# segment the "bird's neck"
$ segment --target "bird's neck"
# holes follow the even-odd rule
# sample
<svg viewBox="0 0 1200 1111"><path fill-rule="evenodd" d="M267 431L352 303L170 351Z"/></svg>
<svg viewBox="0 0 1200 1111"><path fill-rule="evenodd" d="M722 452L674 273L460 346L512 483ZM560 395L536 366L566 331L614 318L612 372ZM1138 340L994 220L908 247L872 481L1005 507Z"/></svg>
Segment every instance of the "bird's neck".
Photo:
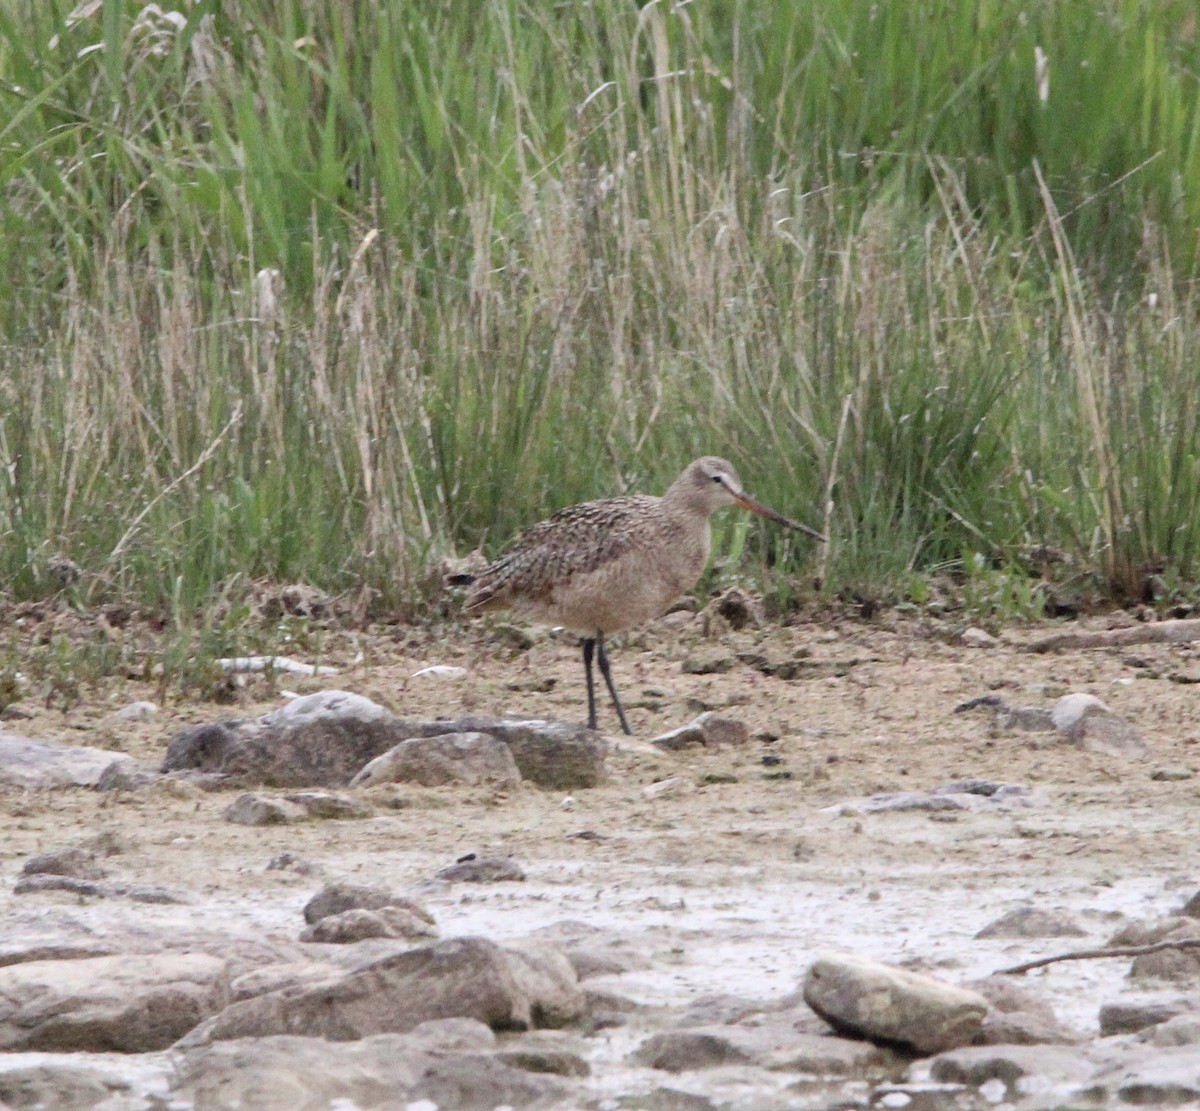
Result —
<svg viewBox="0 0 1200 1111"><path fill-rule="evenodd" d="M674 514L705 519L711 514L711 506L696 487L695 483L689 480L686 474L674 482L661 497L663 508Z"/></svg>

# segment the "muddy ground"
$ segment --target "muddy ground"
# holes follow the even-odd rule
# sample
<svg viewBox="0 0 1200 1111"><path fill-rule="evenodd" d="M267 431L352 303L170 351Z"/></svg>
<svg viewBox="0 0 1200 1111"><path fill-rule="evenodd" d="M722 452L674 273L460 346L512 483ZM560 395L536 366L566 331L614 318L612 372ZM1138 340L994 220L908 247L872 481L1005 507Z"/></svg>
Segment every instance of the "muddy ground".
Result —
<svg viewBox="0 0 1200 1111"><path fill-rule="evenodd" d="M523 785L515 789L381 787L362 792L375 817L249 829L222 818L234 794L174 782L128 793L0 791L0 929L70 916L96 926L135 918L160 925L188 921L295 938L304 902L327 880L342 879L420 891L445 936L473 932L504 941L569 918L605 927L646 960L646 968L591 982L645 1002L685 1004L717 991L764 999L792 993L815 954L834 948L913 965L961 983L1025 959L1103 942L1122 921L1165 915L1200 885L1199 778L1159 779L1154 773L1200 767L1197 647L1152 645L1032 655L1020 649L1049 628L1014 628L986 647L966 647L955 627L896 617L870 623L817 621L704 637L701 620L678 614L614 644L611 658L636 736L622 739L607 703L600 720L614 742L608 784L568 796ZM496 625L481 624L430 631L404 628L330 637L325 662L342 669L334 679L279 680L278 687L298 694L333 686L360 692L408 718L508 712L579 720L584 714L582 671L574 638L538 632L524 649ZM283 698L261 678L249 680L236 707L173 701L150 722L120 723L113 713L131 701L157 697L152 685L114 680L67 712L25 699L2 727L32 737L111 748L157 763L173 733L190 724L266 712ZM10 894L25 857L110 830L126 848L111 861L111 878L190 891L194 906L135 906L49 894ZM1015 705L1047 706L1071 691L1094 693L1136 728L1150 755L1139 758L1087 752L1051 734L1000 731L989 713L955 713L961 703L991 693ZM1026 978L1069 1025L1094 1036L1101 1004L1148 994L1126 982L1127 961L1056 964ZM853 814L838 805L877 792L926 790L964 778L1026 785L1031 805L974 812ZM1089 932L1084 939L973 939L980 927L1026 902L1076 912ZM746 721L752 739L743 747L668 753L648 741L712 708ZM429 886L435 870L470 852L513 856L528 873L524 884ZM591 1087L598 1097L624 1090L637 1079L625 1062L632 1034L615 1030L596 1051ZM803 660L801 678L778 679L737 660L724 674L687 674L684 659L739 653ZM466 668L458 679L413 675L432 664ZM711 1092L712 1078L689 1073L674 1086ZM267 868L283 852L314 869ZM683 781L659 795L645 789L672 776ZM1116 615L1086 623L1092 629L1130 620Z"/></svg>

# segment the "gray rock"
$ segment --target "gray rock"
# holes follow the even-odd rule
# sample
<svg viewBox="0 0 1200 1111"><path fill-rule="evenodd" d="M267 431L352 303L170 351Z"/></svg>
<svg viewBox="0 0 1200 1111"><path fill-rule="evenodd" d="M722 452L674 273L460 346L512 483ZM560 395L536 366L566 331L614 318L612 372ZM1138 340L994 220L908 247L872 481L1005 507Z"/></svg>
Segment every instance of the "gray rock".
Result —
<svg viewBox="0 0 1200 1111"><path fill-rule="evenodd" d="M1133 957L1130 974L1134 979L1153 979L1187 983L1200 980L1200 945L1190 948L1166 949ZM1175 916L1155 921L1131 923L1115 933L1107 942L1112 947L1153 945L1167 941L1200 940L1200 920L1186 916Z"/></svg>
<svg viewBox="0 0 1200 1111"><path fill-rule="evenodd" d="M1183 765L1169 765L1154 769L1150 774L1150 780L1157 782L1178 782L1193 779L1196 773L1193 768Z"/></svg>
<svg viewBox="0 0 1200 1111"><path fill-rule="evenodd" d="M0 784L32 789L46 789L70 786L95 787L110 765L131 762L132 758L123 754L90 747L68 746L31 740L6 731L0 731Z"/></svg>
<svg viewBox="0 0 1200 1111"><path fill-rule="evenodd" d="M538 1030L506 1039L494 1056L512 1066L530 1072L550 1074L568 1077L586 1077L592 1072L585 1057L587 1046L578 1038L559 1031Z"/></svg>
<svg viewBox="0 0 1200 1111"><path fill-rule="evenodd" d="M101 856L94 850L76 846L48 851L27 859L22 868L22 876L40 874L60 875L82 880L98 880L104 878L106 873L100 862Z"/></svg>
<svg viewBox="0 0 1200 1111"><path fill-rule="evenodd" d="M101 792L138 790L163 780L163 773L157 768L134 759L114 761L102 772L95 785L96 789Z"/></svg>
<svg viewBox="0 0 1200 1111"><path fill-rule="evenodd" d="M1200 891L1197 891L1187 900L1177 913L1181 916L1200 918Z"/></svg>
<svg viewBox="0 0 1200 1111"><path fill-rule="evenodd" d="M1135 1033L1168 1021L1190 1010L1188 1003L1182 999L1169 1002L1123 1002L1102 1005L1099 1012L1099 1028L1102 1037Z"/></svg>
<svg viewBox="0 0 1200 1111"><path fill-rule="evenodd" d="M994 1079L1003 1081L1010 1094L1018 1094L1018 1082L1027 1077L1034 1077L1059 1085L1065 1084L1082 1085L1091 1079L1097 1068L1080 1049L1056 1046L1001 1046L963 1047L939 1054L930 1063L930 1075L934 1081L980 1086Z"/></svg>
<svg viewBox="0 0 1200 1111"><path fill-rule="evenodd" d="M763 609L761 600L738 587L729 587L705 607L705 613L713 613L726 621L732 630L741 630L748 627L757 628L763 624Z"/></svg>
<svg viewBox="0 0 1200 1111"><path fill-rule="evenodd" d="M1059 1022L1051 1005L1041 997L1015 983L1011 977L994 976L965 985L988 1000L989 1012L974 1043L981 1045L1001 1045L1072 1044L1080 1041L1080 1036Z"/></svg>
<svg viewBox="0 0 1200 1111"><path fill-rule="evenodd" d="M426 912L418 913L408 907L387 906L372 910L358 908L323 917L303 931L300 936L301 941L340 944L354 943L369 938L402 938L412 940L422 940L438 936L437 926Z"/></svg>
<svg viewBox="0 0 1200 1111"><path fill-rule="evenodd" d="M497 882L518 882L526 880L525 872L517 862L507 857L472 857L440 869L436 874L436 878L448 882L492 883Z"/></svg>
<svg viewBox="0 0 1200 1111"><path fill-rule="evenodd" d="M749 741L749 730L745 723L738 719L722 716L710 711L701 714L688 724L654 738L651 743L664 750L674 751L692 747L716 747L724 745L743 745Z"/></svg>
<svg viewBox="0 0 1200 1111"><path fill-rule="evenodd" d="M600 927L575 920L563 920L531 932L529 940L535 944L549 941L564 953L574 969L579 981L601 975L619 974L649 968L650 964L641 947Z"/></svg>
<svg viewBox="0 0 1200 1111"><path fill-rule="evenodd" d="M428 916L428 912L418 904L399 894L378 886L356 884L344 882L336 882L327 885L311 898L304 907L303 914L306 922L312 924L325 917L354 909L375 910L390 906L406 907Z"/></svg>
<svg viewBox="0 0 1200 1111"><path fill-rule="evenodd" d="M510 785L518 783L521 778L509 747L484 732L463 732L408 739L367 763L352 779L350 786L361 787L393 782L409 782L431 787L457 783L472 785L487 783Z"/></svg>
<svg viewBox="0 0 1200 1111"><path fill-rule="evenodd" d="M62 961L114 955L121 950L120 942L115 939L93 938L89 936L78 936L49 929L27 935L19 934L0 937L0 968L10 965L43 961Z"/></svg>
<svg viewBox="0 0 1200 1111"><path fill-rule="evenodd" d="M141 722L150 720L158 714L159 708L155 703L148 701L137 701L124 706L113 714L114 719L123 722Z"/></svg>
<svg viewBox="0 0 1200 1111"><path fill-rule="evenodd" d="M228 965L218 957L196 953L141 953L68 960L21 963L0 968L0 1051L76 1051L142 1053L163 1049L222 1006L227 996Z"/></svg>
<svg viewBox="0 0 1200 1111"><path fill-rule="evenodd" d="M247 786L258 785L285 788L322 787L342 787L348 785L359 771L372 760L412 735L408 724L396 719L317 718L294 726L284 725L269 727L246 738L227 753L219 770L236 783Z"/></svg>
<svg viewBox="0 0 1200 1111"><path fill-rule="evenodd" d="M803 1073L808 1075L864 1078L881 1076L896 1069L898 1058L893 1051L881 1048L870 1042L824 1034L796 1033L763 1063L776 1070Z"/></svg>
<svg viewBox="0 0 1200 1111"><path fill-rule="evenodd" d="M1127 1104L1155 1107L1177 1106L1200 1101L1200 1055L1192 1044L1165 1048L1139 1047L1139 1051L1130 1055L1124 1060L1097 1073L1095 1080L1098 1085Z"/></svg>
<svg viewBox="0 0 1200 1111"><path fill-rule="evenodd" d="M933 1053L969 1043L978 1033L989 1006L981 994L943 983L937 979L849 954L836 954L819 958L810 966L803 985L804 1001L839 1032L849 1032L878 1041L907 1044L924 1053Z"/></svg>
<svg viewBox="0 0 1200 1111"><path fill-rule="evenodd" d="M677 1030L655 1034L642 1043L632 1055L632 1062L643 1066L675 1073L735 1064L745 1064L751 1061L750 1055L723 1032L687 1030Z"/></svg>
<svg viewBox="0 0 1200 1111"><path fill-rule="evenodd" d="M735 655L725 649L705 649L690 653L683 662L682 669L685 674L703 675L724 673L732 670L738 661Z"/></svg>
<svg viewBox="0 0 1200 1111"><path fill-rule="evenodd" d="M1112 711L1099 699L1089 694L1075 693L1059 698L1051 712L1053 724L1064 739L1087 750L1107 755L1137 759L1149 758L1150 753L1135 727Z"/></svg>
<svg viewBox="0 0 1200 1111"><path fill-rule="evenodd" d="M538 719L486 722L483 729L509 746L522 779L541 787L553 790L570 790L595 787L607 779L608 742L599 733L582 726ZM464 726L471 723L474 719L465 719Z"/></svg>
<svg viewBox="0 0 1200 1111"><path fill-rule="evenodd" d="M286 801L302 808L309 818L316 820L361 820L373 816L373 809L359 800L347 795L326 791L311 790L292 792L285 796Z"/></svg>
<svg viewBox="0 0 1200 1111"><path fill-rule="evenodd" d="M561 1104L569 1089L556 1078L514 1068L488 1053L436 1052L421 1048L419 1039L388 1033L340 1043L295 1036L276 1036L218 1043L186 1051L172 1094L190 1107L251 1107L258 1111L316 1111L334 1106L358 1107L368 1111L418 1106L436 1107L442 1111L492 1111L500 1105L536 1111Z"/></svg>
<svg viewBox="0 0 1200 1111"><path fill-rule="evenodd" d="M507 945L504 949L511 972L518 987L530 1000L532 1025L539 1027L561 1027L575 1021L582 1016L586 1008L586 1001L572 966L564 953L556 947L542 943L526 942Z"/></svg>
<svg viewBox="0 0 1200 1111"><path fill-rule="evenodd" d="M1165 1047L1200 1044L1200 1012L1194 1011L1174 1016L1159 1024L1150 1027L1142 1032L1141 1039L1153 1045Z"/></svg>
<svg viewBox="0 0 1200 1111"><path fill-rule="evenodd" d="M251 793L242 793L222 814L226 821L253 827L289 824L308 819L308 815L304 809L297 805L288 801Z"/></svg>
<svg viewBox="0 0 1200 1111"><path fill-rule="evenodd" d="M231 720L191 727L176 734L170 741L160 769L163 773L186 770L194 770L206 772L221 772L227 757L249 738L262 730L257 722Z"/></svg>
<svg viewBox="0 0 1200 1111"><path fill-rule="evenodd" d="M991 648L996 646L1000 643L996 637L979 627L972 626L965 629L960 635L960 640L964 646L972 648Z"/></svg>
<svg viewBox="0 0 1200 1111"><path fill-rule="evenodd" d="M996 937L1009 938L1073 937L1087 936L1087 932L1071 913L1060 910L1048 910L1032 906L1022 906L1011 911L990 923L975 934L976 939Z"/></svg>
<svg viewBox="0 0 1200 1111"><path fill-rule="evenodd" d="M644 1005L612 991L587 988L584 992L586 1010L585 1025L590 1031L624 1025L631 1016L648 1008Z"/></svg>
<svg viewBox="0 0 1200 1111"><path fill-rule="evenodd" d="M526 1029L534 1022L534 1001L518 982L511 958L498 945L481 938L457 938L393 954L327 982L278 991L235 1003L194 1030L180 1043L183 1048L219 1041L297 1033L334 1041L353 1040L379 1033L404 1032L428 1020L453 1017L474 1018L496 1029Z"/></svg>
<svg viewBox="0 0 1200 1111"><path fill-rule="evenodd" d="M172 738L161 770L218 773L242 787L269 786L288 788L345 786L373 760L407 740L465 733L483 733L508 746L521 777L543 787L568 790L596 785L606 777L607 742L594 731L556 721L474 718L413 723L396 718L377 707L361 717L351 712L358 703L335 699L336 712L293 708L300 699L262 720L225 722L188 729Z"/></svg>
<svg viewBox="0 0 1200 1111"><path fill-rule="evenodd" d="M337 979L344 972L335 963L319 960L297 960L293 961L281 961L254 968L232 979L229 989L229 1002L231 1003L286 989L294 989L300 986L311 986Z"/></svg>
<svg viewBox="0 0 1200 1111"><path fill-rule="evenodd" d="M56 1111L90 1111L105 1104L106 1100L123 1097L129 1092L130 1084L102 1070L79 1064L47 1063L0 1070L0 1108L40 1109L47 1108Z"/></svg>

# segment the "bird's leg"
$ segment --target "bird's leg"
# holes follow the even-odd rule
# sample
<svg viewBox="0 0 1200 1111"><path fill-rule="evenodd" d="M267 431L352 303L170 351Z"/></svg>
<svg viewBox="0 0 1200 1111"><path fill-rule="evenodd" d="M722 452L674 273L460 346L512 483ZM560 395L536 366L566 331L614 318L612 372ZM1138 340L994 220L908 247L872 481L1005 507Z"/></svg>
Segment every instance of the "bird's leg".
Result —
<svg viewBox="0 0 1200 1111"><path fill-rule="evenodd" d="M596 642L596 638L585 638L582 643L583 657L586 677L588 698L588 728L595 730L597 726L597 718L592 664Z"/></svg>
<svg viewBox="0 0 1200 1111"><path fill-rule="evenodd" d="M605 650L602 632L597 631L596 641L599 667L606 684L624 731L627 735L633 735L612 679L607 654Z"/></svg>

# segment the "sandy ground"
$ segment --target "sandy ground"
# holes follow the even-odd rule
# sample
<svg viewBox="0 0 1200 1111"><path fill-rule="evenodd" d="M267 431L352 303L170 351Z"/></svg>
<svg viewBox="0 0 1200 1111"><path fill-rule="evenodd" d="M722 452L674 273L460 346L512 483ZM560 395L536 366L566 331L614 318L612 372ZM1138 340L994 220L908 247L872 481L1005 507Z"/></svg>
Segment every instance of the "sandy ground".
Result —
<svg viewBox="0 0 1200 1111"><path fill-rule="evenodd" d="M1101 943L1122 920L1165 915L1200 885L1200 844L1195 821L1200 779L1158 780L1154 771L1200 766L1195 646L1145 646L1032 655L1019 650L1048 628L1011 629L990 647L965 648L953 628L894 617L874 623L810 623L703 637L700 620L675 615L614 645L611 658L636 736L622 739L607 703L600 718L614 742L608 784L570 796L526 786L510 790L382 787L362 793L376 808L372 819L249 829L223 820L233 795L176 783L114 796L75 789L36 794L0 789L0 919L26 927L68 913L90 924L195 922L296 937L302 904L327 880L344 879L422 891L445 936L478 932L502 941L563 920L581 920L613 931L648 967L594 983L647 1002L688 1003L715 991L769 999L794 990L815 953L836 948L920 966L959 983L1028 958ZM494 625L407 630L333 639L326 662L344 666L337 679L278 684L298 693L334 686L366 694L408 718L507 712L580 720L585 712L581 664L574 639L542 633L524 650ZM189 724L265 712L282 699L254 678L235 707L175 702L146 724L117 723L114 710L155 693L147 685L114 681L67 713L25 703L32 716L1 724L27 736L112 748L157 762L174 732ZM192 893L194 907L163 907L8 894L25 857L103 832L115 833L126 850L110 860L110 879L163 884ZM1047 734L998 732L989 714L955 714L960 702L994 693L1014 705L1048 706L1071 691L1093 693L1136 727L1151 754L1142 760L1087 752ZM1029 806L962 813L846 813L839 804L876 792L926 790L959 779L987 779L1029 787ZM1129 995L1125 961L1062 964L1028 977L1067 1022L1094 1034L1099 1005ZM1090 933L1086 939L974 940L980 927L1024 902L1074 911ZM746 721L753 739L744 747L666 753L647 741L712 708ZM528 881L490 887L429 885L435 870L470 852L511 855L526 869ZM812 677L783 680L738 663L725 674L685 674L686 656L739 652L807 660ZM615 1066L627 1049L615 1032L608 1047L614 1069L596 1069L595 1090L628 1082ZM285 851L314 866L313 874L266 866ZM461 679L412 676L435 663L466 668ZM645 790L672 776L682 781L661 795Z"/></svg>

